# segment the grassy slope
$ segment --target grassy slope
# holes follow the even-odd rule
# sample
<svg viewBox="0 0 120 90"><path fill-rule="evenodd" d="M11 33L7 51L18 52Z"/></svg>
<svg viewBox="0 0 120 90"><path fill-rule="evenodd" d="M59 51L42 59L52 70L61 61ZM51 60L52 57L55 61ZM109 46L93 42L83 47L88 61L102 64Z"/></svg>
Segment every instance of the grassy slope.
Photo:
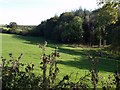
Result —
<svg viewBox="0 0 120 90"><path fill-rule="evenodd" d="M40 60L41 49L38 48L38 46L36 46L36 43L43 43L45 40L41 38L37 37L28 37L16 35L5 34L0 34L1 35L2 35L2 56L8 59L9 59L9 53L13 53L13 56L17 58L20 54L21 53L23 53L23 56L21 62L28 63L32 62L36 65L35 69L35 73L38 74L39 74L40 70L39 66ZM78 73L81 77L82 76L86 73L84 72L87 71L90 69L90 64L88 60L86 55L90 49L91 48L74 48L67 45L54 44L49 41L48 40L48 45L46 51L47 55L48 54L54 50L54 46L56 46L57 45L59 49L57 50L60 52L59 65L60 72L59 75L60 78L67 74L75 73L74 74L72 79L75 79L75 76L78 71ZM116 71L116 63L114 59L112 59L104 57L105 58L100 58L99 69L101 74L105 76L114 72L115 69Z"/></svg>

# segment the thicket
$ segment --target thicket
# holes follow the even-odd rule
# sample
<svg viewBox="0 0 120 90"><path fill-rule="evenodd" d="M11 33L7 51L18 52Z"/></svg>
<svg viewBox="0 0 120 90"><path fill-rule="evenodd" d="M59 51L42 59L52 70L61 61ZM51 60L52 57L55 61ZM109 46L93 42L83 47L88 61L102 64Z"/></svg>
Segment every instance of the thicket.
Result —
<svg viewBox="0 0 120 90"><path fill-rule="evenodd" d="M38 75L38 76L34 73L33 73L35 64L32 63L28 64L24 64L20 62L21 58L23 54L20 54L20 55L17 59L13 57L12 53L9 54L10 58L9 60L4 59L6 58L1 57L2 59L2 90L26 90L24 89L31 90L61 90L65 89L74 90L88 90L92 88L94 89L92 90L96 90L100 88L104 90L114 89L115 90L119 90L120 88L120 73L118 70L118 68L115 72L114 75L109 75L107 79L108 80L104 80L104 76L99 76L99 71L98 69L99 59L96 57L92 55L95 54L99 56L101 55L99 51L95 53L92 51L89 52L88 59L91 63L91 68L89 72L85 74L85 75L74 82L70 80L71 76L72 75L66 75L59 81L56 80L57 77L60 70L57 64L58 61L57 60L60 56L60 55L57 51L58 48L55 48L54 52L48 55L45 54L45 50L46 44L44 45L39 45L39 49L40 47L42 50L42 55L39 57L41 58L40 65L41 71L39 71L43 73ZM80 76L77 74L76 74L77 75L76 77Z"/></svg>
<svg viewBox="0 0 120 90"><path fill-rule="evenodd" d="M41 24L36 27L36 29L31 32L31 35L40 36L44 37L48 39L54 40L58 42L67 43L72 43L70 44L77 43L81 43L83 42L82 38L83 40L83 29L82 27L84 15L84 11L80 9L81 10L77 10L76 12L73 11L69 12L65 12L63 13L59 16L55 16L51 18L46 20L46 21L41 22ZM89 12L88 13L90 12L86 10L85 12Z"/></svg>
<svg viewBox="0 0 120 90"><path fill-rule="evenodd" d="M106 9L107 6L104 7L93 11L84 10L80 9L73 11L69 12L65 12L61 14L59 15L61 16L57 16L51 17L51 18L41 22L35 29L30 32L32 36L40 36L49 39L59 42L63 43L76 44L84 44L90 46L95 46L93 45L102 46L110 45L114 46L114 43L118 47L120 46L120 42L118 38L120 31L119 27L120 23L120 21L119 16L117 22L113 24L112 22L113 18L112 16L108 15L108 13L104 13ZM98 15L100 14L101 16Z"/></svg>
<svg viewBox="0 0 120 90"><path fill-rule="evenodd" d="M1 26L0 30L2 31L0 33L5 33L12 34L25 35L23 36L31 35L29 34L31 30L32 30L37 26L31 25L17 25L17 23L15 22L10 22L10 24L9 25L5 25Z"/></svg>

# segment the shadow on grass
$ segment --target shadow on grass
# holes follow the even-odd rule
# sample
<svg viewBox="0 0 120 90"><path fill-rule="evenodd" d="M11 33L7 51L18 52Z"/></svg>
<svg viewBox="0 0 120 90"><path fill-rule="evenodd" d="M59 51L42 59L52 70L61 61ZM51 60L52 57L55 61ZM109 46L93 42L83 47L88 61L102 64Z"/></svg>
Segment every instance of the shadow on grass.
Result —
<svg viewBox="0 0 120 90"><path fill-rule="evenodd" d="M21 39L22 40L26 40L22 43L31 44L33 44L42 43L46 40L40 37L35 37L27 36L17 35L13 35L13 38Z"/></svg>
<svg viewBox="0 0 120 90"><path fill-rule="evenodd" d="M88 59L84 60L81 59L80 61L75 61L71 60L67 61L58 61L58 64L61 64L69 66L74 67L81 69L85 69L89 70L93 67L91 67L91 63L88 61L86 60ZM117 69L117 64L113 63L115 64L110 63L112 64L108 63L106 65L106 61L105 63L101 60L99 64L98 65L98 70L101 71L111 72L115 72ZM118 67L119 68L120 68L120 66ZM103 63L104 63L104 64L103 65ZM119 62L119 64L120 64L120 63ZM118 69L118 70L119 70L120 69Z"/></svg>
<svg viewBox="0 0 120 90"><path fill-rule="evenodd" d="M80 49L76 50L74 49L72 50L73 49L68 49L60 47L58 50L58 52L66 53L67 54L80 56L83 55L87 56L88 54L88 50L78 50Z"/></svg>
<svg viewBox="0 0 120 90"><path fill-rule="evenodd" d="M89 63L88 57L87 57L90 52L90 50L82 50L84 49L80 50L70 49L62 48L61 45L53 42L49 40L44 39L40 37L34 37L26 36L14 35L13 38L22 39L26 41L23 43L32 44L44 43L44 41L48 41L48 47L53 48L55 48L55 44L56 45L59 47L60 46L60 47L59 49L58 47L58 52L71 55L76 56L81 58L73 58L73 60L69 60L65 61L66 60L62 61L59 61L58 64L61 64L69 66L74 67L81 69L86 69L90 70L91 68L90 61ZM107 59L105 55L104 57L100 57L99 60L99 65L98 67L99 71L114 72L116 70L117 64L120 66L120 61L118 62L114 59L108 58ZM94 55L95 50L92 51L94 57L95 56L97 55ZM118 68L120 68L119 66Z"/></svg>
<svg viewBox="0 0 120 90"><path fill-rule="evenodd" d="M66 65L71 67L75 67L81 69L88 69L89 71L90 67L91 69L90 62L89 63L87 59L83 59L77 60L77 58L73 59L75 60L61 61L63 60L59 61L58 60L58 64L61 64Z"/></svg>
<svg viewBox="0 0 120 90"><path fill-rule="evenodd" d="M26 40L22 43L37 45L35 44L42 44L43 45L46 40L48 43L48 45L46 46L53 48L55 48L55 44L57 46L61 46L63 44L58 44L58 43L44 38L43 37L39 37L27 36L18 35L14 35L11 37L23 40Z"/></svg>
<svg viewBox="0 0 120 90"><path fill-rule="evenodd" d="M68 53L66 54L81 56L78 58L74 58L73 60L69 60L65 61L66 60L62 61L59 61L58 64L61 64L74 67L81 69L86 69L90 70L92 68L91 65L91 64L88 58L88 53L89 55L90 50L78 50L80 51L73 50L62 48L61 47L58 51L61 53ZM116 69L120 70L120 61L116 60L112 58L108 58L104 56L105 57L98 57L97 55L98 59L99 59L98 68L99 71L114 72L116 71L114 70L118 70ZM93 53L97 51L93 50L92 49L92 53L95 58L96 56L96 55Z"/></svg>

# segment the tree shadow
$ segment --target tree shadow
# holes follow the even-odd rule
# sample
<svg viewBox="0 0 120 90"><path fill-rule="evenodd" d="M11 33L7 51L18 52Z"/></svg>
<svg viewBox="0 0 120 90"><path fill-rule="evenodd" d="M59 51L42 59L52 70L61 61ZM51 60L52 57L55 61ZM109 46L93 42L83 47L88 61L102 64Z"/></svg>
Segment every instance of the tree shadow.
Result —
<svg viewBox="0 0 120 90"><path fill-rule="evenodd" d="M42 37L38 37L28 36L16 35L11 36L14 38L16 38L20 40L24 40L23 43L28 44L38 45L39 44L44 45L46 40L48 43L47 47L56 48L52 46L54 45L51 43L56 43L54 42L53 42Z"/></svg>
<svg viewBox="0 0 120 90"><path fill-rule="evenodd" d="M58 64L61 64L69 66L78 68L79 69L84 69L91 70L92 68L91 64L88 60L87 62L87 59L81 59L80 61L74 60L76 61L71 60L67 61L61 61L63 60L59 61L58 60ZM99 71L113 72L115 72L117 69L117 67L115 63L117 62L113 63L115 64L110 63L112 64L105 62L104 63L101 59L100 62L97 67L98 70ZM120 68L120 66L118 67L119 68ZM117 70L119 70L120 72L120 69ZM119 63L120 65L120 62Z"/></svg>
<svg viewBox="0 0 120 90"><path fill-rule="evenodd" d="M42 37L38 37L28 36L18 35L14 35L11 37L16 38L22 40L26 40L22 43L29 44L34 44L32 45L40 44L44 44L46 40L48 43L48 45L46 46L53 48L55 48L55 45L58 46L62 45L60 44L59 44L56 42L46 39Z"/></svg>
<svg viewBox="0 0 120 90"><path fill-rule="evenodd" d="M63 60L58 61L58 64L61 64L66 65L71 67L75 67L79 69L85 69L90 70L91 66L90 67L90 62L87 61L87 59L79 59L78 61L78 58L74 58L74 60L62 61Z"/></svg>
<svg viewBox="0 0 120 90"><path fill-rule="evenodd" d="M81 50L77 49L79 50L75 49L68 49L60 47L58 50L58 52L64 53L72 55L76 55L79 56L84 55L84 56L88 55L88 50L82 50L84 49Z"/></svg>
<svg viewBox="0 0 120 90"><path fill-rule="evenodd" d="M86 69L90 70L91 66L91 64L88 59L88 57L89 53L93 52L92 53L95 58L97 56L93 53L96 52L95 50L91 51L93 50L81 49L76 49L71 47L71 49L69 48L65 48L61 47L62 45L63 44L59 44L55 42L53 42L49 40L43 39L45 38L37 37L25 36L17 35L13 35L13 38L22 39L26 41L22 42L28 44L33 44L35 45L41 43L39 44L43 44L45 40L46 42L47 40L48 44L47 47L54 48L57 46L58 46L58 52L60 53L67 54L75 56L77 56L77 58L72 58L72 60L63 61L59 61L58 64L61 64L69 66L74 67L81 69ZM99 62L98 67L99 71L114 72L116 69L117 62L118 64L119 66L118 68L120 68L120 62L119 60L118 63L115 59L110 58L106 58L106 56L103 57L99 57Z"/></svg>
<svg viewBox="0 0 120 90"><path fill-rule="evenodd" d="M69 60L65 61L66 60L62 61L59 61L58 64L61 64L69 66L74 67L81 69L86 69L90 70L92 67L91 62L89 60L88 56L91 51L89 50L79 50L79 51L62 48L59 48L58 52L59 51L61 53L66 53L72 55L76 55L79 57L77 58L73 58L73 60ZM94 50L92 51L94 57L98 57L99 62L97 68L98 66L98 70L101 71L112 72L116 72L114 71L118 69L119 71L120 69L120 61L118 61L112 58L108 58L104 56L105 57L96 56L93 52L96 52ZM117 66L118 64L118 68Z"/></svg>

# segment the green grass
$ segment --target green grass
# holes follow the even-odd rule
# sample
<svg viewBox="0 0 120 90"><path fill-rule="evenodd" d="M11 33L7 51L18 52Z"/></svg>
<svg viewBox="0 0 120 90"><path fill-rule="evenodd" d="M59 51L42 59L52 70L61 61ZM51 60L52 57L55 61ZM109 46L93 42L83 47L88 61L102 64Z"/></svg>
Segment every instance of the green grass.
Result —
<svg viewBox="0 0 120 90"><path fill-rule="evenodd" d="M0 45L2 45L2 56L7 59L9 59L9 53L12 53L15 58L17 58L22 52L23 54L21 61L21 62L26 63L31 63L31 62L35 64L35 73L38 74L41 72L40 68L39 68L41 60L40 61L41 49L35 44L40 43L44 43L45 39L38 37L21 36L12 34L0 34L1 37L2 35L2 42L0 42ZM47 48L46 49L46 53L49 54L53 51L55 46L58 46L58 51L60 54L60 58L58 58L59 62L58 63L60 71L59 76L57 77L61 78L65 75L68 74L72 74L72 78L70 79L74 80L75 78L76 73L78 73L80 75L77 77L84 76L86 72L88 72L90 68L91 68L90 63L88 60L87 53L88 55L89 50L98 50L98 48L94 49L90 48L70 47L72 46L68 45L57 44L47 40L48 42ZM99 74L105 76L105 77L110 74L114 73L115 69L116 71L116 67L117 63L116 60L112 58L109 58L106 56L99 58L99 63L98 67L100 72Z"/></svg>

